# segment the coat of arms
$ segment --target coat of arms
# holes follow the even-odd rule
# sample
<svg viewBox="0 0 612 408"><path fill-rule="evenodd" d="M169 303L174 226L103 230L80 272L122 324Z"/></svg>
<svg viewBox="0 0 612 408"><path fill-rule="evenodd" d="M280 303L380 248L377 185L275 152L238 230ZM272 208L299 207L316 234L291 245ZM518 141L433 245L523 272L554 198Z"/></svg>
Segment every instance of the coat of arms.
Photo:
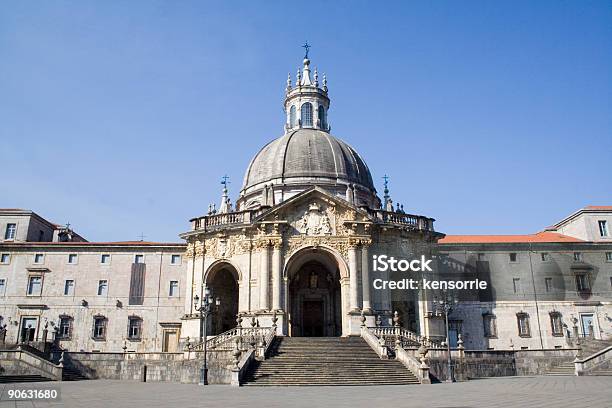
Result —
<svg viewBox="0 0 612 408"><path fill-rule="evenodd" d="M331 234L331 227L329 218L325 212L323 212L317 203L312 203L302 217L297 222L296 226L299 232L308 235L320 235Z"/></svg>

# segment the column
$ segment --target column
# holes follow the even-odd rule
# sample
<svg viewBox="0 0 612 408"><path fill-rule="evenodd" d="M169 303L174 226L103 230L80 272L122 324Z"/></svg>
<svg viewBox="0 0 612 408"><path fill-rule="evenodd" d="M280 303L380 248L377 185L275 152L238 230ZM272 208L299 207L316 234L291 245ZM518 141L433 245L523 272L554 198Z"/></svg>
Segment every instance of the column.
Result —
<svg viewBox="0 0 612 408"><path fill-rule="evenodd" d="M349 269L349 278L350 294L349 298L350 302L350 307L351 311L359 310L358 303L358 282L357 259L357 246L353 244L348 247Z"/></svg>
<svg viewBox="0 0 612 408"><path fill-rule="evenodd" d="M363 309L367 311L371 311L370 290L369 265L369 255L368 246L364 244L362 247L362 257L361 261L362 269L362 280L363 302Z"/></svg>
<svg viewBox="0 0 612 408"><path fill-rule="evenodd" d="M261 249L261 261L259 275L260 299L260 310L269 310L269 298L268 294L269 282L269 245L267 242L262 244Z"/></svg>
<svg viewBox="0 0 612 408"><path fill-rule="evenodd" d="M272 254L272 310L278 310L282 309L281 304L281 249L282 241L274 242Z"/></svg>

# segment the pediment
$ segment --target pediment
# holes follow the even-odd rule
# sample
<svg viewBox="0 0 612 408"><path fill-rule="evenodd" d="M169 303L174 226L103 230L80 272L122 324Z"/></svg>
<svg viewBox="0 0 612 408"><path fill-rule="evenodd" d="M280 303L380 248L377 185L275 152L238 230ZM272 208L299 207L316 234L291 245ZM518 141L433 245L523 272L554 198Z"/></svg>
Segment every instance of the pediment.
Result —
<svg viewBox="0 0 612 408"><path fill-rule="evenodd" d="M261 215L255 222L262 224L275 223L284 224L287 232L291 235L323 236L328 235L349 235L351 228L346 226L349 221L356 223L369 223L370 221L366 213L343 200L318 187L314 187L289 199Z"/></svg>

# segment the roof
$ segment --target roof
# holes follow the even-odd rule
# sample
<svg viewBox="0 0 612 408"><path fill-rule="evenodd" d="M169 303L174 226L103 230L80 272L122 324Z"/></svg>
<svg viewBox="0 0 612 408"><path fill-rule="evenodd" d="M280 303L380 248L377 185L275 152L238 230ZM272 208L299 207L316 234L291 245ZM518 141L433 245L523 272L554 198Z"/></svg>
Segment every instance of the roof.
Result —
<svg viewBox="0 0 612 408"><path fill-rule="evenodd" d="M75 242L25 242L5 243L0 245L8 245L41 246L135 246L133 247L142 246L185 246L185 243L168 243L145 241L126 241L104 242L87 242L89 241L82 242L79 241Z"/></svg>
<svg viewBox="0 0 612 408"><path fill-rule="evenodd" d="M580 209L563 219L555 224L545 228L545 230L552 231L556 230L573 220L582 214L586 212L612 211L612 206L599 206L591 205Z"/></svg>
<svg viewBox="0 0 612 408"><path fill-rule="evenodd" d="M476 244L499 243L574 243L587 242L580 239L557 233L551 232L540 232L535 234L521 235L448 235L437 242L441 244Z"/></svg>
<svg viewBox="0 0 612 408"><path fill-rule="evenodd" d="M597 210L612 211L612 206L588 206L584 209L591 210Z"/></svg>
<svg viewBox="0 0 612 408"><path fill-rule="evenodd" d="M353 148L343 141L323 131L303 128L289 132L265 145L254 157L248 167L244 178L243 191L260 184L273 181L285 183L291 183L293 179L298 183L303 184L314 179L318 181L329 180L334 183L338 180L358 184L367 188L371 191L375 191L370 171L365 162Z"/></svg>

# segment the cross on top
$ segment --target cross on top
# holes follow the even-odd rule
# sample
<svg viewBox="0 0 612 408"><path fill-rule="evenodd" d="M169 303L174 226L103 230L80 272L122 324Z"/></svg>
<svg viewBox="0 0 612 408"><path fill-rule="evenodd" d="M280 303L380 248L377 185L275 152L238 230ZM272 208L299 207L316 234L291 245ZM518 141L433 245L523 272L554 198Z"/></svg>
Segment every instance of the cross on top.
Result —
<svg viewBox="0 0 612 408"><path fill-rule="evenodd" d="M308 44L307 40L304 45L301 47L305 49L305 57L303 58L308 58L309 49L312 47Z"/></svg>
<svg viewBox="0 0 612 408"><path fill-rule="evenodd" d="M141 232L140 236L139 234L140 241L144 241L144 239L146 236Z"/></svg>
<svg viewBox="0 0 612 408"><path fill-rule="evenodd" d="M382 178L383 178L385 187L387 187L389 179L389 176L385 174Z"/></svg>
<svg viewBox="0 0 612 408"><path fill-rule="evenodd" d="M221 184L225 186L226 188L228 184L229 184L231 183L227 180L229 180L229 176L225 175L222 178Z"/></svg>
<svg viewBox="0 0 612 408"><path fill-rule="evenodd" d="M68 222L67 222L65 227L67 228L65 229L70 229L71 224Z"/></svg>

